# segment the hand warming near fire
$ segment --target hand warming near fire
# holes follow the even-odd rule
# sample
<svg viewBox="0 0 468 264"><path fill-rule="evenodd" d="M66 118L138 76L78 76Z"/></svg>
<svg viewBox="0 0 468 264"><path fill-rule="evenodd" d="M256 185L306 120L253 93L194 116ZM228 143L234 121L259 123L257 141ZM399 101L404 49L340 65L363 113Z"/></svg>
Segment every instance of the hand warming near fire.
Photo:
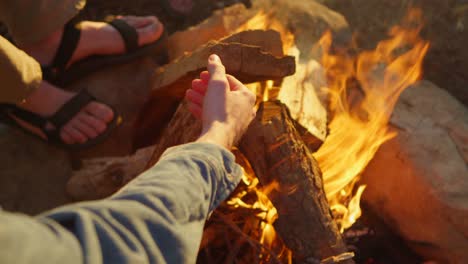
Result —
<svg viewBox="0 0 468 264"><path fill-rule="evenodd" d="M187 90L186 95L188 102L188 107L194 116L202 120L203 125L201 135L197 142L208 142L217 144L229 149L238 142L252 120L255 116L255 96L252 92L233 76L225 74L225 69L220 59L217 55L210 55L207 70L200 74L200 79L193 80L192 85L192 89Z"/></svg>
<svg viewBox="0 0 468 264"><path fill-rule="evenodd" d="M229 149L242 135L255 115L254 109L255 95L233 76L226 75L224 67L218 56L213 55L209 57L207 71L201 73L200 78L193 81L192 89L188 90L186 95L190 111L204 122L202 134L196 142L178 146L168 149L154 166L136 178L111 197L102 200L67 205L44 213L34 218L29 216L0 211L0 263L122 263L195 263L196 261L206 219L217 206L227 198L241 180L242 171Z"/></svg>

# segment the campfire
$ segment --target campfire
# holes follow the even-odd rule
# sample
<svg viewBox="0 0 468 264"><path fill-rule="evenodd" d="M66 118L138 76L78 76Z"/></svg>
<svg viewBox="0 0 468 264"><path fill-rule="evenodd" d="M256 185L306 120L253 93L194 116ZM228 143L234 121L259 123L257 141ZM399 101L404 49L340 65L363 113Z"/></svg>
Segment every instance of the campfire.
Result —
<svg viewBox="0 0 468 264"><path fill-rule="evenodd" d="M237 161L245 169L242 181L234 192L210 217L206 224L197 263L352 263L363 251L358 242L361 238L371 237L374 231L360 220L371 217L381 218L390 235L379 240L391 238L390 253L408 250L403 241L419 254L436 258L422 243L428 224L419 229L405 223L404 217L424 221L435 210L447 210L460 217L450 218L456 227L463 226L464 205L453 197L446 200L431 196L434 192L412 173L419 160L403 151L387 147L402 135L410 139L413 127L427 124L428 117L418 119L414 126L405 119L392 122L393 111L409 113L423 103L416 101L413 106L405 97L404 107L398 107L400 97L405 89L412 90L422 74L422 64L430 44L420 36L423 25L423 13L417 9L411 9L401 23L390 30L388 38L380 42L374 50L361 50L354 41L344 18L313 1L278 1L274 9L270 0L257 0L250 9L238 4L217 11L200 24L169 36L170 64L160 65L147 58L99 72L73 85L69 89L89 88L96 96L113 105L124 116L124 124L103 144L85 152L74 154L72 163L65 152L47 152L57 160L62 160L63 168L48 171L70 172L73 164L74 170L67 184L67 193L75 200L90 200L109 196L158 160L166 148L192 141L199 136L201 125L189 112L182 99L191 82L206 66L206 58L214 52L220 56L229 73L236 76L257 94L258 113L234 153ZM399 185L405 175L413 181L402 187L408 194L412 191L438 206L434 208L417 208L423 213L413 214L409 205L398 208L393 203L422 205L399 195ZM462 256L463 249L458 249L450 239L435 242L429 234L428 239L444 254ZM439 227L448 217L438 215L427 221L439 237L458 229L448 231ZM462 132L449 132L452 139L464 138ZM393 171L394 159L401 159L404 164ZM361 199L370 206L370 210L361 211ZM368 257L358 263L379 263ZM442 179L444 175L425 173L436 179ZM449 184L448 190L459 196L456 188ZM422 144L407 144L417 151ZM380 186L381 181L394 189L388 190ZM449 110L440 118L448 121ZM454 173L463 174L463 167ZM441 122L448 127L452 121ZM393 183L392 177L398 178L399 182ZM105 87L113 87L110 94ZM430 158L436 162L444 159Z"/></svg>
<svg viewBox="0 0 468 264"><path fill-rule="evenodd" d="M332 33L328 31L320 41L319 46L323 54L322 63L326 73L327 85L320 87L329 98L328 107L331 118L329 125L329 132L323 143L313 155L322 171L323 185L333 218L341 233L352 226L361 215L360 200L366 186L359 184L359 176L382 144L394 136L387 127L393 109L402 91L421 78L423 60L429 45L419 37L422 26L422 17L419 10L411 10L401 25L393 28L390 33L390 39L381 42L374 51L365 51L355 55L349 53L350 47L334 47ZM281 185L289 175L275 176L276 168L267 167L268 172L262 172L263 181L268 181L267 186L261 186L254 172L245 157L238 153L238 158L246 168L242 185L237 191L212 218L206 229L206 234L202 250L209 251L218 248L228 248L227 263L235 262L233 256L239 254L244 262L269 262L292 263L294 253L282 242L281 237L276 234L274 224L278 219L278 210L268 197L275 201L278 192L288 197L295 192L308 191L302 187ZM265 84L258 91L259 97L263 98L257 120L262 123L266 117L270 122L275 119L286 122L276 115L265 117L266 108L286 108L275 99L287 102L299 99L282 92L283 87L293 85L303 90L311 87L306 87L312 73L308 68L311 62L297 63L297 74L301 76L293 76L294 81L284 81L281 87L274 87L273 81ZM278 21L271 22L266 14L261 13L247 23L247 29L279 29L288 44L283 47L293 54L297 48L290 41L291 33L285 31ZM271 152L280 147L274 145L287 145L289 140L299 140L279 134L274 144L266 143L270 149L264 151ZM315 111L305 101L303 108L296 116L303 127L308 128L307 119L301 120L300 116L313 116L306 111ZM353 253L344 251L331 257L328 261L337 262L351 258ZM225 239L224 243L213 237L223 229L232 229L229 235L220 236ZM297 157L284 156L277 158L278 163L270 165L279 167L287 158L293 163ZM252 139L249 144L241 145L241 150L249 151L256 139ZM258 126L254 130L248 132L260 139ZM285 217L295 211L282 208ZM323 237L317 236L314 243L319 244ZM277 201L278 206L286 206L287 202ZM298 250L305 245L291 245ZM211 263L219 263L220 259L214 258ZM288 109L282 113L290 118ZM290 155L304 155L298 154L292 149ZM333 249L339 243L327 245ZM283 225L293 224L286 219ZM253 251L246 251L244 247L251 247ZM255 259L245 259L246 254ZM308 145L304 141L295 144ZM315 215L316 219L325 217L320 215ZM316 259L317 263L325 259ZM244 253L240 253L241 248L244 248Z"/></svg>
<svg viewBox="0 0 468 264"><path fill-rule="evenodd" d="M421 15L417 10L412 10L401 26L393 27L389 40L382 41L375 50L353 53L356 47L335 45L332 32L326 32L318 43L311 43L310 49L321 56L321 65L313 59L300 60L301 52L295 44L295 36L279 21L265 11L261 11L235 30L234 35L193 50L164 67L155 81L178 98L200 67L207 54L214 52L220 55L229 71L249 81L260 80L248 86L259 95L258 115L235 153L238 161L244 168L243 181L235 192L211 217L206 227L199 258L201 263L233 263L239 261L247 263L291 263L295 260L310 263L352 262L353 252L347 248L341 234L361 216L360 199L367 186L359 184L359 177L380 146L395 135L387 130L389 118L401 92L420 78L422 61L429 45L418 36L422 26ZM201 127L181 103L153 150L144 153L153 152L150 164L154 163L167 147L191 141L197 137ZM244 54L250 52L259 59L256 69L239 67L227 55L240 48ZM257 55L239 43L259 46L262 50ZM173 74L185 66L186 75ZM291 68L291 58L284 53L295 57L295 67ZM265 38L274 39L265 48ZM321 115L325 120L313 120ZM156 97L165 96L159 92Z"/></svg>

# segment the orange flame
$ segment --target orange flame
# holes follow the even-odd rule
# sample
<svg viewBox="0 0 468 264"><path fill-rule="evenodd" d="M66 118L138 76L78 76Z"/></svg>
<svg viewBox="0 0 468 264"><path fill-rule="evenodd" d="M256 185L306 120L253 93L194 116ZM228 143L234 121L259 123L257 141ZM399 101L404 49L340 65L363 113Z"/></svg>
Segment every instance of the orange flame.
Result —
<svg viewBox="0 0 468 264"><path fill-rule="evenodd" d="M319 163L322 170L326 194L332 208L341 215L339 222L342 230L351 226L360 214L360 208L355 199L349 206L343 205L348 201L355 182L360 174L374 156L380 145L396 135L388 131L387 125L395 104L403 90L418 80L421 76L423 59L430 45L418 36L422 27L421 11L412 10L404 20L404 26L396 26L390 31L391 39L380 42L375 50L363 52L356 57L352 57L347 54L333 55L329 53L332 42L332 36L329 32L323 37L320 43L325 52L322 62L326 70L329 82L330 106L334 116L329 126L330 133L323 145L314 155ZM354 77L359 82L364 98L354 106L349 103L350 91L348 85ZM359 189L357 196L362 194L363 188Z"/></svg>
<svg viewBox="0 0 468 264"><path fill-rule="evenodd" d="M382 144L396 135L387 128L390 116L401 92L420 78L422 71L422 61L430 45L419 37L422 26L422 13L418 10L412 10L405 19L403 25L394 27L390 32L391 39L380 42L374 51L366 51L356 56L345 54L332 54L332 33L326 33L320 41L320 45L324 53L322 61L327 77L327 86L326 91L330 98L329 105L332 117L329 127L329 134L321 148L314 155L322 169L325 191L335 218L342 232L353 224L361 216L360 200L366 186L359 186L356 191L354 187L360 175ZM254 213L244 219L242 231L246 234L256 234L250 237L257 240L267 249L276 248L275 252L287 263L292 263L291 252L278 241L273 225L277 217L277 211L267 196L270 191L278 188L277 184L261 187L246 159L238 157L244 168L243 184L245 188L231 197L227 204L232 208L248 210ZM280 32L285 45L284 49L299 57L299 50L294 47L294 36L280 23L265 12L261 12L239 30L254 29L274 29ZM314 89L313 85L307 85L311 78L317 79L322 72L316 69L320 66L313 60L298 65L298 71L294 77L284 81L278 96L282 100L293 100L294 95L288 94L290 90L284 88L290 85L299 85L304 89ZM271 99L270 93L278 88L271 82L252 85L264 101ZM309 112L317 110L306 105L296 117L303 120L302 124L307 128L316 127L308 117L318 114ZM321 101L312 95L305 97L309 105ZM354 79L360 86L354 89L349 85ZM315 85L322 85L325 80L316 81Z"/></svg>

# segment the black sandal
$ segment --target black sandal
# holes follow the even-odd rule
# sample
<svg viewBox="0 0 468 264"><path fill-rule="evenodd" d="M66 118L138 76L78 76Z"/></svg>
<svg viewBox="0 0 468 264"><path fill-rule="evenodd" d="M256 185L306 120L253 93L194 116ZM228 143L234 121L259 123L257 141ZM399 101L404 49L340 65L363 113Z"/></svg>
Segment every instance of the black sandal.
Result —
<svg viewBox="0 0 468 264"><path fill-rule="evenodd" d="M160 65L168 63L167 42L167 34L165 30L159 39L152 43L142 46L138 46L138 34L135 28L131 26L121 19L113 19L106 22L113 26L120 34L124 41L126 49L126 53L117 55L96 55L85 58L75 63L66 69L66 67L74 52L78 45L80 39L81 31L77 26L77 19L73 19L65 25L61 41L54 58L51 64L46 66L42 66L43 79L58 86L64 86L90 73L108 66L128 62L134 59L142 57L149 54L156 54L155 60Z"/></svg>
<svg viewBox="0 0 468 264"><path fill-rule="evenodd" d="M112 107L111 108L114 114L113 120L107 124L106 130L96 137L88 140L84 143L71 144L67 144L61 139L60 132L62 127L66 124L88 104L93 101L98 101L86 90L82 90L61 107L52 117L43 117L37 114L20 108L13 104L0 104L0 121L7 124L15 126L49 143L71 150L81 150L98 144L105 140L116 127L121 123L122 119ZM16 120L17 119L22 120L41 130L46 135L47 139L45 139L20 125ZM51 124L56 128L52 129L46 129L47 124Z"/></svg>

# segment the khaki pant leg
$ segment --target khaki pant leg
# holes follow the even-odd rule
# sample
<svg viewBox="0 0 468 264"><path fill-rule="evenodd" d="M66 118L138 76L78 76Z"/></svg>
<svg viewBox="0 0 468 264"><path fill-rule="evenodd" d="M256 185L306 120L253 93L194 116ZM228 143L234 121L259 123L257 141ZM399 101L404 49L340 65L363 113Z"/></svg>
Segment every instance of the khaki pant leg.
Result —
<svg viewBox="0 0 468 264"><path fill-rule="evenodd" d="M22 101L33 91L38 87L42 79L42 74L40 66L34 59L13 45L7 40L0 36L0 103L10 103L14 104Z"/></svg>
<svg viewBox="0 0 468 264"><path fill-rule="evenodd" d="M0 0L0 20L6 24L15 41L20 45L28 45L33 44L41 40L53 32L61 28L68 21L72 18L84 7L86 0Z"/></svg>

